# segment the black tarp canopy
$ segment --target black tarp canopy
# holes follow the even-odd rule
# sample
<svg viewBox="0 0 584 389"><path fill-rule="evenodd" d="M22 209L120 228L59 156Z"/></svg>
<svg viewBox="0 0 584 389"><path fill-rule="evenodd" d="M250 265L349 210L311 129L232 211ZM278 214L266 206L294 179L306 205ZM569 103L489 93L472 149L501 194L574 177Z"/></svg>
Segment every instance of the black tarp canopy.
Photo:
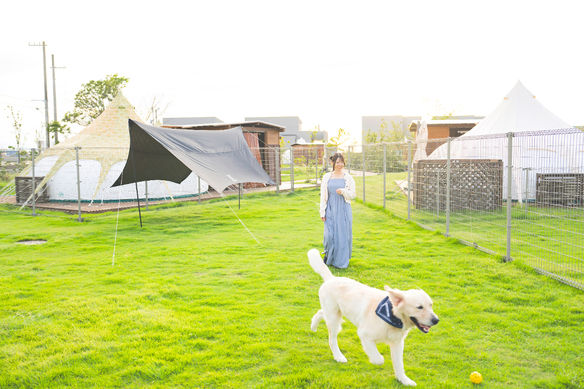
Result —
<svg viewBox="0 0 584 389"><path fill-rule="evenodd" d="M225 130L194 130L162 128L141 123L129 119L130 149L124 170L111 187L137 182L151 180L165 180L174 182L179 184L193 172L217 191L222 192L228 185L250 182L270 184L276 184L267 174L252 153L244 137L241 127Z"/></svg>

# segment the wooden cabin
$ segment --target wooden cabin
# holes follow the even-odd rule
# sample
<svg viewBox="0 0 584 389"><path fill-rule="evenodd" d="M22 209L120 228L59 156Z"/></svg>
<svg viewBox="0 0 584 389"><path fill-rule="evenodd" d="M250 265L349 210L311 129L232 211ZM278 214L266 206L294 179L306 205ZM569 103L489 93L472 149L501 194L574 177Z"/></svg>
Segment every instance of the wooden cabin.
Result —
<svg viewBox="0 0 584 389"><path fill-rule="evenodd" d="M325 144L321 142L318 143L297 143L290 145L293 149L294 153L294 160L304 157L304 161L307 163L315 163L315 157L321 165L325 152Z"/></svg>
<svg viewBox="0 0 584 389"><path fill-rule="evenodd" d="M160 127L167 128L197 130L224 130L238 127L242 127L244 136L252 152L258 161L267 173L276 183L281 177L277 177L280 161L275 150L280 148L280 133L284 131L285 127L261 121L249 121L251 122L229 123L213 123L201 124L179 125L164 125ZM246 184L245 187L250 187L257 186L256 184Z"/></svg>
<svg viewBox="0 0 584 389"><path fill-rule="evenodd" d="M473 116L466 118L456 118L444 120L431 120L427 121L428 135L428 142L426 148L426 154L429 155L436 149L447 141L447 138L456 138L466 133L476 126L484 117ZM421 121L412 121L408 129L415 139L415 136Z"/></svg>

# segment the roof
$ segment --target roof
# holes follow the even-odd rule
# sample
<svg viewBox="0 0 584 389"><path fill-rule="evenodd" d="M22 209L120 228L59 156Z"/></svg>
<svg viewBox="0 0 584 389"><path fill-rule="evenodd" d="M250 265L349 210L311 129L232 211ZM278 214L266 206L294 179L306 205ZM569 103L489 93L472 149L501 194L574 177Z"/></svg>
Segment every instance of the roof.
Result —
<svg viewBox="0 0 584 389"><path fill-rule="evenodd" d="M221 123L225 123L217 117L169 117L167 118L163 118L163 125L183 125L200 124Z"/></svg>
<svg viewBox="0 0 584 389"><path fill-rule="evenodd" d="M79 160L94 160L100 162L100 170L96 188L92 198L95 197L105 180L108 173L115 164L126 160L130 143L130 137L128 129L128 118L138 122L143 122L135 111L132 104L119 92L115 98L108 104L104 111L79 133L68 139L43 151L36 160L37 165L43 158L56 157L57 159L45 176L38 188L46 184L66 163L76 160L76 153L72 148L81 147L78 151Z"/></svg>
<svg viewBox="0 0 584 389"><path fill-rule="evenodd" d="M495 110L491 113L478 125L462 136L474 136L490 134L560 129L573 128L568 123L564 121L549 110L538 101L533 93L526 89L522 83L518 81L508 94L502 100Z"/></svg>
<svg viewBox="0 0 584 389"><path fill-rule="evenodd" d="M160 127L165 128L181 129L204 130L222 130L229 129L237 127L243 127L245 132L245 129L254 128L266 130L276 130L279 132L283 132L285 129L285 127L274 124L261 121L248 121L250 122L228 123L212 123L202 124L180 125L164 125Z"/></svg>
<svg viewBox="0 0 584 389"><path fill-rule="evenodd" d="M427 127L436 126L462 127L472 126L476 125L484 119L482 118L471 118L467 119L460 119L438 120L430 120L426 121ZM413 121L409 127L409 131L413 132L417 131L417 121Z"/></svg>

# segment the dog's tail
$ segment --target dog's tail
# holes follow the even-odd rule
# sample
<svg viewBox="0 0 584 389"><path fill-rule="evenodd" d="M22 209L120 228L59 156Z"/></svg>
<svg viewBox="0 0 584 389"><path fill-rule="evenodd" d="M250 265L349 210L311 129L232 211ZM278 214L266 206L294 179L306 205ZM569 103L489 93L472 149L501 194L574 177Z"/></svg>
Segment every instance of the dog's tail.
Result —
<svg viewBox="0 0 584 389"><path fill-rule="evenodd" d="M309 263L316 273L317 273L322 277L324 281L326 281L334 277L334 276L326 265L323 261L317 249L312 249L308 251Z"/></svg>

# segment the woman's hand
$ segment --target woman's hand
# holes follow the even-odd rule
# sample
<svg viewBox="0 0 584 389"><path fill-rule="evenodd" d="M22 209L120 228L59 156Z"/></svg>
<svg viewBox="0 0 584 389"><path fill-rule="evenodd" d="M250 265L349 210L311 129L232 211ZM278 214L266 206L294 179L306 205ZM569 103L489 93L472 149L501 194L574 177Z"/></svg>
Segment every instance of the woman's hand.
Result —
<svg viewBox="0 0 584 389"><path fill-rule="evenodd" d="M342 188L341 190L340 188L336 190L336 193L340 195L342 195Z"/></svg>
<svg viewBox="0 0 584 389"><path fill-rule="evenodd" d="M322 222L323 221L326 221L326 217L321 217Z"/></svg>

